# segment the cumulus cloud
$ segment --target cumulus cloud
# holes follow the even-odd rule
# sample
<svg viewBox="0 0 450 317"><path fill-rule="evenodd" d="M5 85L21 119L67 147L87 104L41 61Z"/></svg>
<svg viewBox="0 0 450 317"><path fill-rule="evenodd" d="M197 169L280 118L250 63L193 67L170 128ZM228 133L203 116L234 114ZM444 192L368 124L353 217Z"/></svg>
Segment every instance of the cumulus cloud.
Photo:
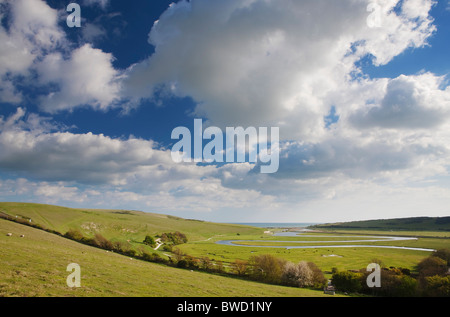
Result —
<svg viewBox="0 0 450 317"><path fill-rule="evenodd" d="M10 22L8 26L0 25L0 41L2 44L0 48L0 99L6 102L19 103L22 99L22 94L16 89L15 80L21 76L29 76L33 63L44 51L53 49L60 45L63 40L64 34L57 24L58 20L57 12L49 7L43 0L20 0L14 1L4 0L0 2L0 19L6 19Z"/></svg>
<svg viewBox="0 0 450 317"><path fill-rule="evenodd" d="M64 59L61 53L56 53L46 56L43 60L36 65L40 76L39 78L42 84L46 84L53 83L58 85L58 90L41 99L41 105L42 109L48 112L53 112L72 109L78 106L83 106L87 105L97 109L105 109L111 106L118 97L119 87L118 80L120 76L119 72L112 67L112 55L95 48L87 44L73 51L69 59Z"/></svg>
<svg viewBox="0 0 450 317"><path fill-rule="evenodd" d="M349 119L354 125L360 129L370 129L376 127L398 129L429 129L436 128L450 119L450 86L444 90L440 88L444 78L428 73L417 76L406 76L402 75L396 79L385 81L385 89L378 95L383 97L379 102L373 103L360 108L351 115Z"/></svg>
<svg viewBox="0 0 450 317"><path fill-rule="evenodd" d="M23 97L20 91L16 88L20 83L36 87L53 87L50 93L36 100L40 105L42 110L51 113L86 106L103 110L115 105L119 90L120 72L112 67L113 56L93 47L89 44L73 49L73 45L68 42L64 32L59 25L58 11L48 6L46 2L41 0L22 0L12 1L6 0L1 3L0 18L7 17L7 28L2 24L0 28L0 39L3 44L0 48L0 100L8 102L19 103ZM100 29L90 23L83 31L85 40L93 40L102 34ZM107 1L99 1L100 6L106 5Z"/></svg>
<svg viewBox="0 0 450 317"><path fill-rule="evenodd" d="M214 124L221 126L233 125L254 126L280 126L283 139L319 140L326 132L326 126L323 119L329 112L333 102L330 98L333 92L343 89L349 80L349 74L355 70L354 63L362 57L371 54L375 64L385 64L409 47L421 47L435 30L428 15L432 1L422 1L421 11L415 17L412 0L404 1L404 11L396 13L393 9L398 1L380 1L381 27L369 28L367 7L370 1L341 1L337 2L321 1L229 1L225 3L197 0L192 2L182 1L170 6L154 25L149 36L149 41L157 51L147 60L130 68L127 82L127 93L136 97L148 97L163 84L176 95L192 97L198 104L196 114L205 116Z"/></svg>
<svg viewBox="0 0 450 317"><path fill-rule="evenodd" d="M159 148L154 142L135 138L115 139L100 135L63 132L61 126L53 124L51 119L28 113L23 108L18 108L17 112L9 117L0 119L0 173L0 198L7 199L20 195L22 199L29 199L36 202L51 203L60 203L69 202L86 206L114 206L114 208L129 208L133 206L142 210L157 210L161 212L211 212L220 208L247 208L258 206L262 209L277 207L276 198L253 189L240 189L224 186L218 176L218 168L213 166L198 166L194 164L176 164L170 158L170 151Z"/></svg>
<svg viewBox="0 0 450 317"><path fill-rule="evenodd" d="M169 161L170 155L167 151L159 151L155 142L131 138L125 140L113 139L103 135L95 135L91 133L83 134L74 134L69 132L51 131L53 127L44 119L30 115L25 121L25 112L20 107L16 114L0 122L0 142L2 150L0 154L0 168L5 171L11 171L44 180L63 181L75 181L81 183L104 183L125 184L128 174L139 173L141 169L152 166L156 166L162 162Z"/></svg>
<svg viewBox="0 0 450 317"><path fill-rule="evenodd" d="M338 1L318 0L229 0L225 1L205 0L180 1L171 5L151 28L148 42L155 47L154 55L123 72L113 67L114 56L88 44L69 50L63 33L57 24L57 13L41 0L0 1L2 23L0 30L0 100L19 104L23 97L16 84L23 78L33 78L35 87L52 90L36 100L42 111L53 114L84 107L100 110L127 106L129 97L137 104L143 98L154 98L160 90L178 97L190 97L197 103L194 115L203 116L214 126L280 126L281 139L280 168L275 175L260 175L258 165L247 164L203 165L173 163L168 150L160 148L156 142L131 137L120 139L91 133L77 134L47 118L18 109L16 113L0 120L0 170L6 177L0 181L0 197L13 197L18 194L47 202L72 201L89 206L108 206L165 211L217 211L236 216L251 208L273 220L270 210L284 210L286 217L296 214L299 209L313 213L336 206L345 211L356 192L360 198L354 205L354 213L371 200L371 193L379 200L386 196L397 207L411 193L424 201L427 193L442 203L448 191L431 186L424 189L421 180L447 174L450 149L450 91L443 78L427 72L415 75L373 79L366 77L356 62L365 57L376 66L387 64L407 49L424 47L436 29L429 14L434 2L430 0L346 0ZM105 33L93 24L85 24L84 41L94 41ZM106 9L108 1L85 0L84 4ZM379 24L373 27L367 20L379 13ZM377 3L373 11L367 11L370 3ZM418 183L418 188L407 187Z"/></svg>

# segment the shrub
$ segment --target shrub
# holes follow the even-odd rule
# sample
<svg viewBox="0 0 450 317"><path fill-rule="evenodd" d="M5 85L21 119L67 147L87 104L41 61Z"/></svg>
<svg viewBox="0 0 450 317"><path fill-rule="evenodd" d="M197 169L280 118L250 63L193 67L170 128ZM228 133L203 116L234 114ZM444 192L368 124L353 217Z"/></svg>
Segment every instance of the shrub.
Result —
<svg viewBox="0 0 450 317"><path fill-rule="evenodd" d="M424 293L425 296L438 297L450 297L450 276L446 276L444 277L436 275L437 276L431 276L426 278L426 285Z"/></svg>
<svg viewBox="0 0 450 317"><path fill-rule="evenodd" d="M163 245L162 248L162 250L167 252L171 252L173 251L172 246L165 244L167 245Z"/></svg>
<svg viewBox="0 0 450 317"><path fill-rule="evenodd" d="M361 288L361 274L348 271L341 271L343 272L338 272L332 275L332 282L333 284L336 288L337 289L341 291L352 292L358 292Z"/></svg>
<svg viewBox="0 0 450 317"><path fill-rule="evenodd" d="M113 246L112 250L118 253L124 253L129 250L129 246L125 243L120 241L116 241L112 242Z"/></svg>
<svg viewBox="0 0 450 317"><path fill-rule="evenodd" d="M214 269L213 270L217 273L225 273L225 268L222 261L217 261L214 266Z"/></svg>
<svg viewBox="0 0 450 317"><path fill-rule="evenodd" d="M276 258L275 256L269 254L265 254L267 255L252 256L249 261L250 266L251 270L251 277L259 281L270 283L281 283L282 279L283 272L283 268L286 262L285 260Z"/></svg>
<svg viewBox="0 0 450 317"><path fill-rule="evenodd" d="M163 233L161 236L161 240L166 243L171 243L175 245L186 243L188 241L186 235L177 231L178 232L170 233Z"/></svg>
<svg viewBox="0 0 450 317"><path fill-rule="evenodd" d="M82 240L84 237L82 233L78 230L74 229L70 229L64 236L69 239L77 241L82 241Z"/></svg>
<svg viewBox="0 0 450 317"><path fill-rule="evenodd" d="M113 250L114 248L113 243L100 234L97 233L92 241L92 242L94 245L103 249L109 250Z"/></svg>
<svg viewBox="0 0 450 317"><path fill-rule="evenodd" d="M298 280L299 276L299 270L298 266L291 262L287 262L283 268L282 283L289 286L299 286Z"/></svg>
<svg viewBox="0 0 450 317"><path fill-rule="evenodd" d="M187 261L182 259L183 260L179 260L176 265L179 268L184 268L184 269L188 268L188 263Z"/></svg>
<svg viewBox="0 0 450 317"><path fill-rule="evenodd" d="M447 262L444 260L436 256L430 256L422 260L418 265L418 270L421 277L422 278L430 276L438 275L442 275L446 273L447 271Z"/></svg>
<svg viewBox="0 0 450 317"><path fill-rule="evenodd" d="M240 275L238 276L243 276L247 273L248 267L248 263L249 262L237 259L231 264L231 271L235 274Z"/></svg>
<svg viewBox="0 0 450 317"><path fill-rule="evenodd" d="M147 234L143 242L143 243L153 248L156 246L156 242L155 242L154 238L148 235Z"/></svg>
<svg viewBox="0 0 450 317"><path fill-rule="evenodd" d="M446 266L450 266L450 249L441 249L434 252L433 256L437 257L447 262Z"/></svg>
<svg viewBox="0 0 450 317"><path fill-rule="evenodd" d="M208 257L202 257L200 260L200 268L205 271L210 272L213 270L213 263L211 261Z"/></svg>
<svg viewBox="0 0 450 317"><path fill-rule="evenodd" d="M320 289L327 285L327 279L324 275L322 271L316 264L312 262L308 262L308 266L312 272L312 285L314 288L318 288Z"/></svg>
<svg viewBox="0 0 450 317"><path fill-rule="evenodd" d="M298 279L297 277L299 287L308 287L313 285L313 273L309 266L307 262L303 261L302 261L297 264L298 270Z"/></svg>

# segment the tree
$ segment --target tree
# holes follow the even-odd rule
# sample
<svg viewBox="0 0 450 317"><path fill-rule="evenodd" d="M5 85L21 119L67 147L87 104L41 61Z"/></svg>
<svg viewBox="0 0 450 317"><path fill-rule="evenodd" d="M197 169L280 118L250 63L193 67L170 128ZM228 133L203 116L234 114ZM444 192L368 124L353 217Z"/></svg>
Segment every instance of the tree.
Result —
<svg viewBox="0 0 450 317"><path fill-rule="evenodd" d="M283 284L290 286L299 286L299 281L298 283L299 275L299 266L291 262L287 262L284 267L283 270L282 280Z"/></svg>
<svg viewBox="0 0 450 317"><path fill-rule="evenodd" d="M74 229L70 229L65 235L65 237L71 239L71 240L80 241L84 238L83 234L78 230Z"/></svg>
<svg viewBox="0 0 450 317"><path fill-rule="evenodd" d="M177 262L181 260L182 260L183 256L183 255L182 251L178 248L175 248L173 251L174 257Z"/></svg>
<svg viewBox="0 0 450 317"><path fill-rule="evenodd" d="M298 270L298 285L301 287L308 287L313 285L313 273L309 266L307 262L303 261L302 261L297 264Z"/></svg>
<svg viewBox="0 0 450 317"><path fill-rule="evenodd" d="M236 274L240 276L242 276L246 274L247 273L248 263L249 262L237 259L231 264L231 271Z"/></svg>
<svg viewBox="0 0 450 317"><path fill-rule="evenodd" d="M447 261L435 256L430 256L422 260L418 265L418 270L421 277L422 278L437 275L442 275L446 273L447 271Z"/></svg>
<svg viewBox="0 0 450 317"><path fill-rule="evenodd" d="M332 275L332 282L333 284L336 288L337 289L341 291L354 292L358 292L361 288L361 274L356 273L348 271L341 271L343 272L338 272Z"/></svg>
<svg viewBox="0 0 450 317"><path fill-rule="evenodd" d="M171 243L175 245L186 243L188 240L185 234L181 233L177 231L178 232L168 233L163 233L161 236L161 240L166 243Z"/></svg>
<svg viewBox="0 0 450 317"><path fill-rule="evenodd" d="M218 273L223 273L225 272L225 268L222 261L216 261L215 265L214 266L214 271Z"/></svg>
<svg viewBox="0 0 450 317"><path fill-rule="evenodd" d="M144 244L148 245L153 248L156 246L156 242L155 242L154 238L148 235L147 234L143 242Z"/></svg>
<svg viewBox="0 0 450 317"><path fill-rule="evenodd" d="M437 257L446 261L447 262L447 266L450 266L450 249L440 249L435 252L434 252L433 256Z"/></svg>
<svg viewBox="0 0 450 317"><path fill-rule="evenodd" d="M114 246L112 242L111 242L103 236L101 234L97 233L92 241L93 244L98 247L101 248L108 250L113 250L114 248Z"/></svg>
<svg viewBox="0 0 450 317"><path fill-rule="evenodd" d="M286 260L276 258L276 257L270 254L264 254L266 255L252 256L249 261L251 269L251 276L256 280L265 282L270 283L281 283L282 279L283 272L283 268L286 262Z"/></svg>
<svg viewBox="0 0 450 317"><path fill-rule="evenodd" d="M310 269L312 272L312 286L315 288L323 288L327 283L327 279L324 275L322 271L316 264L312 262L308 262L308 265Z"/></svg>
<svg viewBox="0 0 450 317"><path fill-rule="evenodd" d="M213 263L211 261L208 257L202 257L200 260L200 267L201 269L209 272L212 271L213 267Z"/></svg>
<svg viewBox="0 0 450 317"><path fill-rule="evenodd" d="M441 276L436 275L436 276L427 277L426 280L425 296L440 297L449 297L450 295L450 276L443 277Z"/></svg>

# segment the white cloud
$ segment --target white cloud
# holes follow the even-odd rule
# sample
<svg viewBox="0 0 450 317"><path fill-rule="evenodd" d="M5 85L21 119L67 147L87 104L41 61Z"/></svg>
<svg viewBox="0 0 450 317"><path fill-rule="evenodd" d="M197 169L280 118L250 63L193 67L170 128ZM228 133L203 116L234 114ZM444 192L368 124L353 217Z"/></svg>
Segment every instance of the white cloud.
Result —
<svg viewBox="0 0 450 317"><path fill-rule="evenodd" d="M40 0L21 0L7 3L13 13L10 28L0 27L0 38L5 45L0 46L0 98L19 103L21 92L14 89L17 78L36 72L36 86L48 85L53 91L39 100L42 110L50 113L69 111L82 106L103 110L117 106L121 97L150 98L163 85L172 95L192 97L198 104L196 114L204 114L211 124L219 126L279 126L282 138L290 141L282 144L279 173L269 176L254 172L259 168L249 164L230 164L219 167L172 163L169 151L162 149L153 141L133 138L117 139L102 135L72 133L47 118L25 113L20 107L14 116L0 119L0 170L6 175L20 178L0 180L0 197L28 197L46 202L72 201L87 206L111 207L173 212L197 211L218 213L222 219L256 214L274 220L273 210L283 210L284 220L293 220L300 212L306 217L321 213L331 217L334 213L354 215L369 203L385 200L384 210L388 212L409 208L417 215L429 196L433 201L430 206L442 214L442 205L448 203L448 191L437 181L433 186L423 183L424 179L436 180L437 175L447 178L450 147L449 104L450 88L443 89L443 79L430 73L395 78L369 79L362 74L356 81L351 75L360 72L353 63L370 54L375 65L386 64L409 48L423 47L435 28L429 15L432 0L405 0L394 10L398 0L379 0L382 16L380 28L372 28L367 25L369 0L343 0L338 2L321 0L289 1L228 0L214 3L204 0L180 1L166 10L152 28L148 41L157 49L150 58L135 65L125 75L113 67L113 56L87 44L69 51L57 23L56 12ZM324 119L334 105L340 120L327 128ZM101 36L102 30L85 29L85 40ZM108 1L88 1L84 4L106 7ZM30 5L35 11L19 16Z"/></svg>
<svg viewBox="0 0 450 317"><path fill-rule="evenodd" d="M401 76L392 80L383 80L385 86L384 91L380 91L378 96L382 98L379 102L362 107L350 115L349 120L360 129L370 129L376 127L399 129L433 129L449 121L450 117L450 87L444 90L440 89L442 83L444 78L435 76L429 73L415 76Z"/></svg>
<svg viewBox="0 0 450 317"><path fill-rule="evenodd" d="M131 138L126 140L114 139L101 135L95 135L91 133L83 134L74 134L69 132L49 131L52 127L41 118L29 117L28 121L24 121L25 112L19 108L18 112L13 116L1 122L0 142L2 150L0 154L0 167L4 170L8 170L44 180L65 181L76 181L80 183L102 183L121 184L126 183L127 174L139 173L141 169L152 166L156 166L162 162L170 160L170 153L157 150L154 142Z"/></svg>
<svg viewBox="0 0 450 317"><path fill-rule="evenodd" d="M54 47L64 38L64 33L58 27L58 12L48 6L45 1L39 0L13 0L15 1L10 1L13 24L12 35L14 36L17 31L22 36L23 36L34 45L34 49L39 48L49 48Z"/></svg>
<svg viewBox="0 0 450 317"><path fill-rule="evenodd" d="M370 28L367 23L369 1L341 1L337 2L321 1L228 1L224 4L209 5L208 1L197 0L191 2L181 1L167 9L154 25L148 39L156 48L156 53L147 60L130 69L127 84L127 93L136 97L151 97L154 90L162 84L166 84L174 94L191 97L198 102L197 113L205 115L216 126L280 126L283 139L320 140L326 133L323 117L327 115L334 101L329 97L336 91L348 89L349 74L355 69L354 62L368 54L373 55L375 64L385 64L409 47L420 47L426 44L426 40L435 30L426 10L432 1L423 1L418 16L414 16L413 4L404 3L405 12L397 14L392 10L398 1L383 1L383 20L380 28Z"/></svg>
<svg viewBox="0 0 450 317"><path fill-rule="evenodd" d="M110 107L118 97L120 73L112 67L113 56L98 49L93 48L90 44L87 44L73 51L69 59L64 59L61 53L56 53L46 56L43 61L37 64L37 69L40 76L40 80L42 84L54 83L59 86L59 90L41 99L41 108L49 113L64 110L70 110L78 106L84 106L88 105L96 109L106 109Z"/></svg>
<svg viewBox="0 0 450 317"><path fill-rule="evenodd" d="M0 26L0 40L3 44L0 48L0 100L17 103L22 100L22 92L16 89L18 83L41 88L53 84L53 91L39 100L41 109L50 113L86 106L103 110L113 106L118 96L120 73L112 67L113 56L87 44L77 48L67 40L65 33L58 24L59 20L58 11L49 7L45 1L39 0L23 0L11 1L7 0L1 5L0 18L7 17L8 28ZM83 31L84 40L93 40L102 35L101 30L93 24L87 24ZM107 1L99 1L100 6L106 5Z"/></svg>
<svg viewBox="0 0 450 317"><path fill-rule="evenodd" d="M64 36L62 31L57 25L58 19L57 12L49 7L43 0L19 0L15 1L5 0L0 3L0 19L8 17L9 24L7 29L2 24L0 27L0 40L1 44L0 49L0 100L8 102L17 103L22 100L22 95L15 87L15 79L19 76L29 76L33 63L44 51L53 49L59 46L64 40Z"/></svg>

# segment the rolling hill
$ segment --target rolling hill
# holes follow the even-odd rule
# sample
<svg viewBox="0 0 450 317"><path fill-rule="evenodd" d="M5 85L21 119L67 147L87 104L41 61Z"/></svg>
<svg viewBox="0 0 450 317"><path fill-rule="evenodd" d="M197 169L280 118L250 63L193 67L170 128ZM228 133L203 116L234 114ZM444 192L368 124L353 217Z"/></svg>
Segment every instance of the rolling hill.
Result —
<svg viewBox="0 0 450 317"><path fill-rule="evenodd" d="M410 218L384 219L377 220L357 221L338 223L321 224L312 226L309 228L322 229L352 229L375 230L395 230L399 231L403 230L408 231L439 231L450 232L450 217L412 217Z"/></svg>
<svg viewBox="0 0 450 317"><path fill-rule="evenodd" d="M121 210L77 209L50 205L27 203L0 202L0 214L28 221L47 229L54 230L62 234L66 233L71 229L79 230L85 237L92 237L98 233L113 241L120 241L129 243L135 246L141 246L146 235L156 236L166 232L172 232L179 231L186 235L190 242L204 240L215 236L245 234L261 234L264 229L241 225L213 223L190 219L185 219L168 215L149 213L139 211Z"/></svg>
<svg viewBox="0 0 450 317"><path fill-rule="evenodd" d="M0 219L0 297L7 297L236 297L240 296L253 297L296 297L325 296L319 291L270 285L205 273L181 269L134 259L118 254L78 243L51 233L21 224ZM71 288L67 286L66 279L70 273L66 269L70 263L77 263L81 268L81 288Z"/></svg>

